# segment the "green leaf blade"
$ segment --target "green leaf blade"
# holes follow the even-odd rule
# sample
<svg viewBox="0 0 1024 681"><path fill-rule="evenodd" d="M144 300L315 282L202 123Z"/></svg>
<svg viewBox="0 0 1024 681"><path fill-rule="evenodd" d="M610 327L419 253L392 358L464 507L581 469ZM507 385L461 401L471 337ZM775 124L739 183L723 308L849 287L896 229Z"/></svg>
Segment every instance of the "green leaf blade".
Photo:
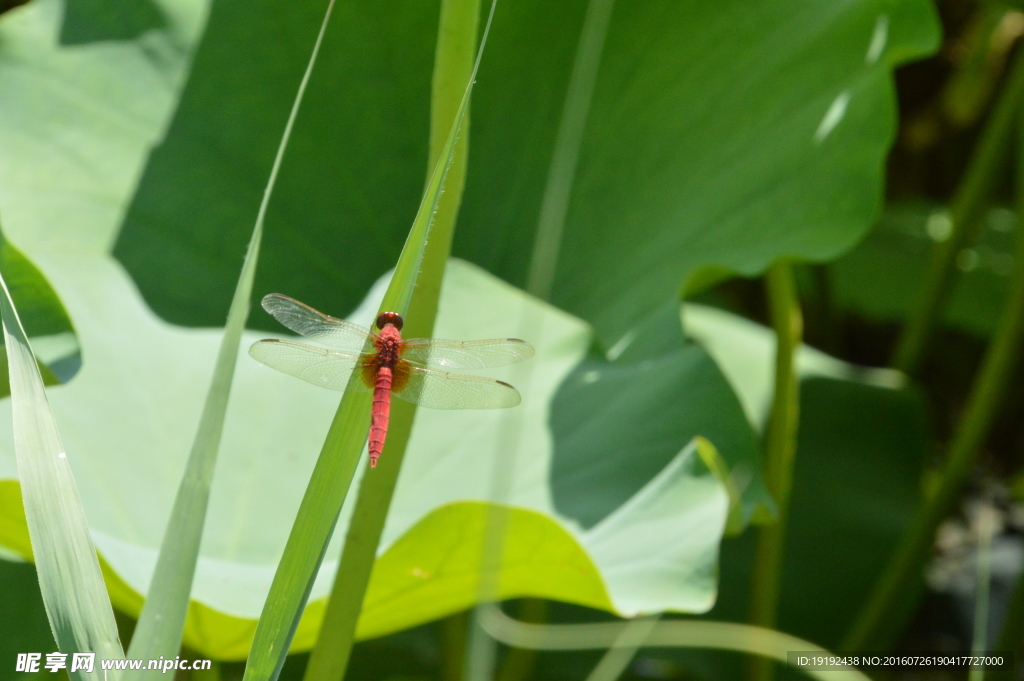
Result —
<svg viewBox="0 0 1024 681"><path fill-rule="evenodd" d="M102 659L121 659L123 655L111 607L81 501L44 389L42 377L4 281L0 276L0 305L9 367L16 453L27 521L44 601L55 639L62 653L95 652ZM101 679L97 662L92 673L74 672L72 680Z"/></svg>
<svg viewBox="0 0 1024 681"><path fill-rule="evenodd" d="M247 318L262 234L262 225L258 223L253 234L229 313L212 380L196 435L165 534L149 591L128 651L131 659L174 658L180 648L206 518L213 475L224 427L224 423L242 335ZM156 679L162 672L155 670L139 674L141 679Z"/></svg>
<svg viewBox="0 0 1024 681"><path fill-rule="evenodd" d="M245 671L245 681L275 680L282 668L349 488L365 442L370 420L370 395L346 390L301 504L256 631L251 655ZM494 9L493 3L476 62L448 136L433 169L418 210L379 310L392 311L405 316L409 309L421 270L435 212L441 197L445 179L455 153L458 132L466 113Z"/></svg>
<svg viewBox="0 0 1024 681"><path fill-rule="evenodd" d="M404 328L407 337L432 337L442 285L464 187L468 157L469 116L467 111L470 92L482 51L476 47L480 10L480 0L443 0L441 8L432 85L429 175L426 196L434 197L430 240L426 243L420 256L417 278L409 300L409 318ZM400 401L392 405L391 422L388 435L388 455L374 474L362 480L320 633L305 675L306 681L335 681L345 675L377 557L377 552L406 452L416 412L414 405ZM444 179L447 190L442 194L433 186L442 167L446 168Z"/></svg>
<svg viewBox="0 0 1024 681"><path fill-rule="evenodd" d="M370 420L370 401L369 394L346 392L333 421L302 501L257 627L245 673L245 681L276 678L280 672L329 541L365 444Z"/></svg>

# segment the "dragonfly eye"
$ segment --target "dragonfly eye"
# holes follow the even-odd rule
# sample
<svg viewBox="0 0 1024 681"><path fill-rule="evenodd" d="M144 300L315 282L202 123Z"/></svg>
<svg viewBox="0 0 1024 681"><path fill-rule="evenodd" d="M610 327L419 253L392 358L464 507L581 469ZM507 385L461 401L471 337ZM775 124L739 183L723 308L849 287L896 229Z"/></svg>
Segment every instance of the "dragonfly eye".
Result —
<svg viewBox="0 0 1024 681"><path fill-rule="evenodd" d="M391 324L399 331L401 331L403 324L403 319L398 313L392 312L381 312L377 318L376 325L382 331L387 324Z"/></svg>

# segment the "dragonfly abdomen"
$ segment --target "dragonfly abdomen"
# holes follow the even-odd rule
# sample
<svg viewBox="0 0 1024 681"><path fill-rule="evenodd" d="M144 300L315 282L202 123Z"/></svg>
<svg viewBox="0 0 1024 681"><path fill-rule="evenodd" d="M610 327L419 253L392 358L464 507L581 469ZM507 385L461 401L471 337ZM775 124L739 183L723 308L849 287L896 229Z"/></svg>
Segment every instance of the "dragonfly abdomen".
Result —
<svg viewBox="0 0 1024 681"><path fill-rule="evenodd" d="M383 449L387 433L390 410L390 402L393 376L391 368L387 366L379 366L374 386L371 423L368 448L371 468L375 467Z"/></svg>

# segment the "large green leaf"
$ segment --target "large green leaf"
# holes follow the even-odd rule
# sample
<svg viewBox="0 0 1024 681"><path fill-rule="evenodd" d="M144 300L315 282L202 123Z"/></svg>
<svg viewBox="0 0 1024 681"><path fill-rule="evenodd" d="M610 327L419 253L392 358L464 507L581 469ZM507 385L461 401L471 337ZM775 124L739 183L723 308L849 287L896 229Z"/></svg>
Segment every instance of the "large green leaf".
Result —
<svg viewBox="0 0 1024 681"><path fill-rule="evenodd" d="M102 0L81 0L67 3L60 39L62 45L72 45L111 40L129 40L137 38L148 30L164 28L165 21L160 9L152 0L127 0L119 5L112 5Z"/></svg>
<svg viewBox="0 0 1024 681"><path fill-rule="evenodd" d="M552 402L551 424L554 440L551 483L555 507L589 528L617 508L660 471L686 443L700 434L713 442L724 457L744 499L742 519L747 520L759 506L772 507L762 481L757 438L735 394L710 355L700 345L684 342L677 304L671 302L639 328L633 341L612 361L594 350L568 375Z"/></svg>
<svg viewBox="0 0 1024 681"><path fill-rule="evenodd" d="M552 426L555 449L551 484L557 509L586 525L596 522L644 484L692 437L699 434L713 441L727 463L743 501L742 520L770 518L773 507L763 484L755 431L762 428L771 404L775 357L775 335L771 329L722 310L692 303L680 306L672 302L626 336L628 341L613 349L611 362L594 347L563 383L552 405ZM905 379L896 371L850 365L806 345L798 348L796 366L802 377L826 377L888 388L900 387ZM681 330L695 343L684 343ZM663 414L661 419L649 418L652 413Z"/></svg>
<svg viewBox="0 0 1024 681"><path fill-rule="evenodd" d="M205 13L205 0L162 0L161 5L168 20L167 30L148 32L135 41L104 41L63 49L58 42L64 3L57 0L40 0L5 14L0 22L0 85L6 95L0 100L0 207L9 238L30 257L43 250L105 252L116 238L126 199L134 188L149 147L161 136L189 62L181 44L197 37Z"/></svg>
<svg viewBox="0 0 1024 681"><path fill-rule="evenodd" d="M737 1L722 3L620 3L614 8L567 218L552 302L594 324L607 345L677 292L682 282L709 263L751 275L782 254L818 259L834 258L864 234L879 209L882 165L893 133L892 65L934 50L938 35L934 11L926 0L861 0L819 4ZM268 258L257 282L257 292L285 288L316 306L352 307L375 278L393 263L418 200L426 154L429 70L436 5L410 2L386 5L342 2L309 103L297 129L295 148L269 215ZM292 42L315 31L317 8L214 2L210 23L167 140L152 157L115 250L156 312L167 320L190 325L218 324L233 282L232 259L244 242L244 216L259 199L259 168L273 151L271 141L287 110L288 88L302 64ZM521 286L525 278L544 183L585 3L525 1L500 5L476 95L468 178L454 252Z"/></svg>
<svg viewBox="0 0 1024 681"><path fill-rule="evenodd" d="M255 285L256 297L281 290L319 309L350 310L358 304L374 281L396 262L420 201L427 163L430 87L438 13L438 4L407 0L388 4L338 2L268 213L263 257ZM321 3L262 3L254 5L214 1L205 37L195 56L192 73L165 142L153 153L119 236L116 254L131 270L150 306L167 321L191 325L220 326L237 274L235 256L246 242L250 220L262 196L264 170L270 163L308 54L294 46L311 44L322 17ZM274 330L276 323L267 316L255 315L250 325ZM140 269L152 269L149 276L137 276Z"/></svg>

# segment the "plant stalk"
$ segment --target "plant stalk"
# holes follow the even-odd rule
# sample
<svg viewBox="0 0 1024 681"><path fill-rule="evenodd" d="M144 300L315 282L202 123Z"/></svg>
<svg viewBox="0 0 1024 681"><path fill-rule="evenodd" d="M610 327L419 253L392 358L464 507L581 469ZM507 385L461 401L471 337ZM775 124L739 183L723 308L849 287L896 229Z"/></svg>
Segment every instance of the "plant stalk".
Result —
<svg viewBox="0 0 1024 681"><path fill-rule="evenodd" d="M344 677L354 643L358 619L376 557L377 549L403 460L415 413L414 405L396 400L392 405L387 449L377 468L363 477L339 565L316 646L313 651L304 677L306 681L339 681ZM432 93L429 172L437 166L456 117L468 82L472 78L480 9L480 0L442 0ZM468 113L460 125L461 135L457 142L424 254L422 271L410 302L404 332L407 337L430 337L433 331L444 268L450 250L455 221L463 192L468 154Z"/></svg>
<svg viewBox="0 0 1024 681"><path fill-rule="evenodd" d="M440 642L440 681L461 681L463 677L463 662L465 658L467 645L467 633L470 620L467 612L463 611L441 619L437 623Z"/></svg>
<svg viewBox="0 0 1024 681"><path fill-rule="evenodd" d="M624 673L651 632L658 623L661 615L640 616L628 622L613 646L609 648L598 664L587 677L586 681L615 681Z"/></svg>
<svg viewBox="0 0 1024 681"><path fill-rule="evenodd" d="M996 104L984 128L968 166L950 204L951 231L947 237L937 242L933 247L919 298L911 313L897 345L892 362L893 367L911 375L916 374L926 349L931 332L949 297L955 277L955 258L963 248L974 241L983 223L984 211L996 180L1006 161L1011 133L1019 99L1024 88L1024 50L1018 50Z"/></svg>
<svg viewBox="0 0 1024 681"><path fill-rule="evenodd" d="M538 655L537 650L517 648L511 648L507 652L496 676L496 681L525 681L530 678ZM520 604L518 615L518 621L529 623L543 623L547 617L548 605L546 600L539 598L523 598Z"/></svg>
<svg viewBox="0 0 1024 681"><path fill-rule="evenodd" d="M1024 665L1024 573L1018 576L1016 585L1008 603L1005 617L995 651L1005 651L1013 653L1015 662L1014 669L993 671L990 678L1006 681L1019 677L1014 673Z"/></svg>
<svg viewBox="0 0 1024 681"><path fill-rule="evenodd" d="M794 358L802 340L803 323L792 265L780 259L772 265L766 276L770 313L777 340L774 397L764 439L765 482L777 505L778 515L776 522L759 529L754 561L750 622L771 629L776 625L788 509L797 444L799 416L799 379ZM752 658L748 676L756 681L766 681L773 676L774 662L764 658Z"/></svg>
<svg viewBox="0 0 1024 681"><path fill-rule="evenodd" d="M991 586L992 558L992 545L998 522L996 509L992 506L991 499L986 499L986 503L980 508L977 520L977 527L979 538L976 559L976 586L973 633L971 655L984 656L987 649ZM968 681L984 681L986 671L981 667L969 670Z"/></svg>
<svg viewBox="0 0 1024 681"><path fill-rule="evenodd" d="M847 635L842 650L880 649L898 630L902 618L893 616L893 609L905 594L919 592L923 566L929 556L936 528L955 505L974 466L979 449L987 437L998 407L1017 362L1024 328L1024 230L1017 224L1013 272L1010 286L998 324L970 393L962 418L950 444L947 458L940 473L938 486L934 493L923 501L897 550ZM1024 173L1018 166L1017 211L1024 209Z"/></svg>
<svg viewBox="0 0 1024 681"><path fill-rule="evenodd" d="M526 291L539 299L549 300L555 280L565 223L574 183L584 134L591 106L599 68L615 0L589 0L582 25L554 145L552 160L547 175L527 277ZM497 677L501 681L524 681L532 676L537 653L513 648L508 651L500 669L494 671L496 646L480 625L480 609L479 605L473 616L471 634L475 646L470 646L464 672L466 681ZM489 510L482 556L483 574L478 592L478 600L483 604L494 599L497 593L506 516L506 508L495 506ZM493 474L491 500L506 501L509 475L514 468L513 457L507 456ZM540 599L525 599L521 605L524 618L541 622L546 615L546 603ZM520 425L513 415L502 426L510 434L505 440L508 452L515 452L516 446L508 443L517 442ZM520 328L531 329L539 335L541 328L539 319L524 312ZM532 373L524 372L517 384L524 388L531 382ZM488 577L488 565L493 565L493 579Z"/></svg>
<svg viewBox="0 0 1024 681"><path fill-rule="evenodd" d="M614 5L614 0L589 0L581 31L565 101L553 149L553 157L546 181L526 285L527 292L543 300L549 300L553 288L564 228L586 125L590 110L599 67Z"/></svg>
<svg viewBox="0 0 1024 681"><path fill-rule="evenodd" d="M784 664L790 663L789 652L802 650L824 655L832 654L812 643L771 629L730 622L718 622L699 619L664 619L655 623L647 633L642 645L657 648L700 648L732 651L746 654L765 656ZM505 615L497 605L489 604L478 609L482 616L481 622L486 631L503 643L518 647L549 651L590 650L614 648L621 645L631 647L636 644L622 638L629 622L616 622L577 624L530 624L517 621ZM812 678L824 681L870 681L868 677L854 667L824 670L803 667L799 670Z"/></svg>

